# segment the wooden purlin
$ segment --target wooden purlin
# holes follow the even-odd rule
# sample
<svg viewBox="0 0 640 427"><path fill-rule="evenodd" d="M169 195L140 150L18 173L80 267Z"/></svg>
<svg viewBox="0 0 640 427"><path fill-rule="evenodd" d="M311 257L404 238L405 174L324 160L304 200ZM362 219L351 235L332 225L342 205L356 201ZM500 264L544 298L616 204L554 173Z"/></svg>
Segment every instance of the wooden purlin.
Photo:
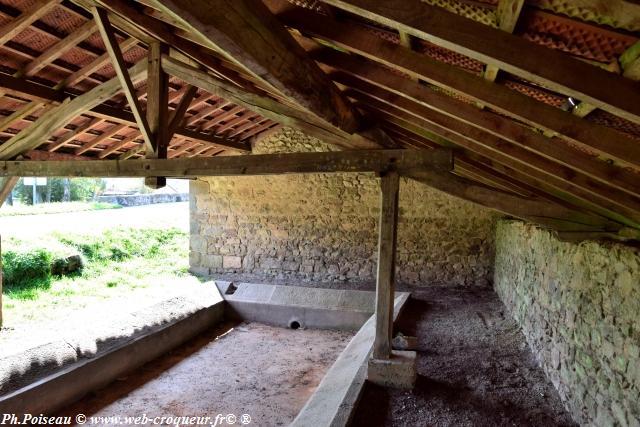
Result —
<svg viewBox="0 0 640 427"><path fill-rule="evenodd" d="M607 127L588 122L563 111L536 101L525 95L516 92L501 85L494 84L450 65L443 64L384 40L373 40L369 34L356 27L318 16L311 15L303 10L286 11L279 16L285 24L298 30L326 40L342 48L359 54L392 69L462 95L504 114L535 127L555 132L571 141L597 151L606 157L640 169L640 152L636 141Z"/></svg>
<svg viewBox="0 0 640 427"><path fill-rule="evenodd" d="M611 204L605 191L598 195L591 192L590 182L581 179L583 185L576 185L566 176L561 175L566 172L539 158L528 156L526 152L512 150L503 155L502 150L506 148L504 144L497 149L491 146L491 142L500 144L500 141L492 141L483 134L475 135L478 131L468 130L469 135L453 132L447 127L404 112L398 111L391 107L382 107L385 111L381 113L371 100L367 99L362 105L372 110L373 115L383 120L390 121L418 135L425 135L425 131L435 133L438 137L443 137L457 145L503 164L521 171L527 175L555 188L559 191L571 195L572 200L578 199L587 204L591 210L620 223L635 228L640 228L640 212L634 208L623 207L617 204Z"/></svg>
<svg viewBox="0 0 640 427"><path fill-rule="evenodd" d="M358 78L351 78L347 75L338 73L333 77L345 85L355 84L359 86L361 91L370 93L378 91L377 87L384 88L395 95L388 94L400 102L404 99L416 102L429 109L439 112L488 132L559 163L572 168L636 197L640 196L640 181L637 174L600 160L581 151L561 140L548 138L534 131L528 129L508 119L488 111L482 111L470 104L465 103L399 76L389 73L383 68L371 63L331 52L331 55L317 55L319 61L344 70Z"/></svg>
<svg viewBox="0 0 640 427"><path fill-rule="evenodd" d="M640 122L640 86L633 82L572 58L562 53L535 44L513 35L497 30L426 4L418 0L325 0L326 3L371 20L400 29L416 37L424 39L483 62L497 66L506 71L542 85L551 89L590 103L619 116L635 122ZM574 76L581 76L577 80Z"/></svg>
<svg viewBox="0 0 640 427"><path fill-rule="evenodd" d="M41 101L46 103L50 102L54 104L58 104L66 99L67 94L55 90L51 88L0 74L0 89L21 94L22 97L26 97L36 101ZM248 147L238 142L243 136L232 141L206 134L202 134L188 129L181 128L176 131L176 135L206 142L219 144L221 148L225 148L241 151L249 151ZM131 113L113 108L105 105L101 105L83 113L87 115L133 126L135 126L135 121Z"/></svg>
<svg viewBox="0 0 640 427"><path fill-rule="evenodd" d="M68 85L87 77L93 72L103 66L105 59L108 59L108 53L98 57L88 65L74 72L56 86L55 89L60 89ZM89 20L82 25L77 34L73 33L65 39L61 39L56 45L58 47L72 47L71 39L80 39L80 33L90 32L89 27L93 25ZM16 119L19 119L26 115L37 108L37 104L29 103L30 106L25 108L11 117L7 117L7 126ZM122 43L122 50L124 51L134 46L138 42L134 39L129 39ZM55 55L51 54L46 54L49 59L53 56L62 54L63 50L60 49ZM92 32L98 31L95 27ZM53 52L52 48L49 52ZM14 93L19 94L19 91ZM58 145L55 149L59 148ZM35 60L31 62L37 62Z"/></svg>

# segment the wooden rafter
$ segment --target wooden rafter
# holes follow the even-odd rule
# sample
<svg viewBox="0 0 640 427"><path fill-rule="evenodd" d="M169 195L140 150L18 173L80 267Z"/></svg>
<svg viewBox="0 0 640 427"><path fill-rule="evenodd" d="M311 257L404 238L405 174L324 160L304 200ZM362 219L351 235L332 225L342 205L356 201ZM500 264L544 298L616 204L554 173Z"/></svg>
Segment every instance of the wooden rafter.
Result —
<svg viewBox="0 0 640 427"><path fill-rule="evenodd" d="M251 82L241 76L236 72L224 66L220 60L209 54L193 42L182 38L176 35L170 25L153 18L145 15L135 8L128 2L121 0L110 0L108 1L96 0L101 6L120 17L124 20L148 34L155 39L173 47L204 66L215 74L221 78L250 92L256 92L256 89ZM86 7L85 2L81 0L81 4Z"/></svg>
<svg viewBox="0 0 640 427"><path fill-rule="evenodd" d="M491 64L530 81L536 82L553 90L584 101L634 122L640 123L640 86L634 82L572 58L560 52L552 50L521 38L449 12L439 7L430 5L419 0L323 0L328 4L382 24L403 30L412 35L467 56L487 64Z"/></svg>
<svg viewBox="0 0 640 427"><path fill-rule="evenodd" d="M341 83L358 85L361 91L369 93L381 93L377 86L394 93L385 95L394 102L410 101L418 103L427 108L442 113L518 145L524 149L532 151L590 176L629 194L636 197L640 196L640 182L637 174L602 161L589 155L559 139L548 138L513 121L491 112L481 110L468 103L463 102L405 78L390 73L381 66L336 52L328 52L316 56L317 60L335 67L340 67L358 77L357 79L351 78L343 74L334 75Z"/></svg>
<svg viewBox="0 0 640 427"><path fill-rule="evenodd" d="M111 98L121 90L120 78L114 78L91 90L71 100L68 98L57 107L50 110L39 118L28 130L15 136L0 146L0 158L8 159L39 146L50 137L52 132L63 127L77 116L95 107ZM132 81L138 81L146 77L146 61L137 64L128 72Z"/></svg>
<svg viewBox="0 0 640 427"><path fill-rule="evenodd" d="M358 120L349 104L344 102L334 87L266 8L260 2L231 1L212 9L207 2L199 0L187 2L157 2L153 0L150 5L172 17L171 22L179 21L180 27L189 29L191 34L197 34L200 41L214 50L225 52L244 68L252 79L262 83L260 87L289 108L306 115L343 139L349 139L347 147L370 148L395 145L391 139L382 132L365 129L358 135L351 135L355 130L359 130ZM128 8L116 1L120 14ZM264 97L259 91L248 91L244 91Z"/></svg>
<svg viewBox="0 0 640 427"><path fill-rule="evenodd" d="M184 119L185 115L191 104L197 92L197 87L189 85L185 85L186 89L179 102L176 108L172 113L168 128L168 133L167 137L170 141L175 132L181 124Z"/></svg>
<svg viewBox="0 0 640 427"><path fill-rule="evenodd" d="M97 25L119 81L121 85L137 123L146 145L146 152L154 152L155 148L154 136L150 128L146 117L143 112L135 91L131 77L128 73L124 59L106 11L100 8L93 8L94 19Z"/></svg>
<svg viewBox="0 0 640 427"><path fill-rule="evenodd" d="M190 84L201 88L220 97L275 121L298 128L327 142L350 148L359 147L377 148L376 144L356 135L347 135L334 133L317 120L300 111L284 105L270 98L260 95L247 93L236 87L219 80L202 71L169 57L165 55L162 62L163 67L168 74L175 76Z"/></svg>
<svg viewBox="0 0 640 427"><path fill-rule="evenodd" d="M75 138L81 135L86 132L94 126L102 122L103 120L99 118L90 118L85 120L82 124L78 126L73 129L68 131L63 135L56 139L56 141L47 147L47 151L52 152L57 150L70 142Z"/></svg>
<svg viewBox="0 0 640 427"><path fill-rule="evenodd" d="M298 8L278 15L284 23L297 29L329 41L334 44L401 72L462 95L534 127L549 130L623 164L640 168L640 150L636 141L610 128L586 121L560 109L544 104L501 85L493 83L453 66L439 62L381 39L376 39L373 44L370 34L357 27L328 19Z"/></svg>
<svg viewBox="0 0 640 427"><path fill-rule="evenodd" d="M127 126L123 124L118 124L116 125L112 125L109 129L105 131L97 137L93 139L89 142L77 148L73 153L78 156L83 154L89 150L103 143L108 139L121 132L127 128Z"/></svg>
<svg viewBox="0 0 640 427"><path fill-rule="evenodd" d="M518 170L572 196L573 199L578 198L602 215L632 227L640 228L640 212L637 208L637 201L618 194L614 197L616 201L611 201L612 195L607 192L607 188L596 184L583 176L579 176L525 150L520 149L504 141L477 130L460 124L445 116L440 115L441 122L436 118L430 117L431 120L405 113L390 106L384 106L385 112L381 114L377 111L373 114L382 119L392 122L419 135L431 136L425 130L465 148ZM371 108L376 103L367 97L362 105ZM455 130L451 131L451 125Z"/></svg>
<svg viewBox="0 0 640 427"><path fill-rule="evenodd" d="M220 1L212 8L210 2L202 0L180 1L168 0L156 3L157 7L167 12L197 33L201 34L220 51L225 52L253 75L264 81L286 97L292 99L306 110L316 115L336 127L348 133L353 133L359 126L357 117L350 105L326 76L306 55L304 51L264 5L260 2L241 0Z"/></svg>
<svg viewBox="0 0 640 427"><path fill-rule="evenodd" d="M450 174L434 171L424 171L409 175L414 179L438 190L474 203L549 227L556 230L571 231L600 231L604 230L617 231L621 229L620 225L595 215L583 213L548 201L521 197L492 189L469 180Z"/></svg>
<svg viewBox="0 0 640 427"><path fill-rule="evenodd" d="M75 99L76 97L54 89L10 76L6 75L0 74L0 89L10 93L14 93L18 96L27 97L33 100L45 103L59 104L65 101L68 97ZM178 128L175 133L178 136L215 144L219 146L223 149L229 149L243 152L250 151L249 147L236 141L211 135L204 134L184 128ZM129 125L136 126L135 119L131 113L104 105L99 105L88 110L83 113L91 116ZM145 66L144 71L144 77L146 77L147 70ZM98 93L101 89L94 88ZM2 151L2 146L0 146L0 151Z"/></svg>
<svg viewBox="0 0 640 427"><path fill-rule="evenodd" d="M524 4L524 0L498 0L496 15L497 24L499 29L508 33L513 33ZM490 81L495 81L499 72L499 68L492 64L487 64L483 73L484 78Z"/></svg>
<svg viewBox="0 0 640 427"><path fill-rule="evenodd" d="M93 21L89 20L63 39L54 44L29 63L21 70L16 73L16 77L31 76L35 74L50 63L63 54L68 50L87 38L97 30Z"/></svg>
<svg viewBox="0 0 640 427"><path fill-rule="evenodd" d="M4 45L5 43L13 38L37 20L51 11L51 10L63 0L39 0L13 20L7 25L2 28L0 32L0 45Z"/></svg>

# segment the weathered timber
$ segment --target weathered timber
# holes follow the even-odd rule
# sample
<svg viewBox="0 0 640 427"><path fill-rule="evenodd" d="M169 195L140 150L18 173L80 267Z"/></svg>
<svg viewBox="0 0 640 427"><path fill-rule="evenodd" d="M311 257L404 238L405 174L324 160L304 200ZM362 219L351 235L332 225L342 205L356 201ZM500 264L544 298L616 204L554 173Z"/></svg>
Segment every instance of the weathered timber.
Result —
<svg viewBox="0 0 640 427"><path fill-rule="evenodd" d="M181 177L251 175L261 175L299 173L368 172L383 172L393 168L401 173L425 169L443 170L448 171L453 167L451 151L445 149L424 151L412 150L365 150L313 153L276 154L243 156L229 156L210 158L149 159L125 161L113 160L91 161L8 161L0 162L0 176L36 176L135 177L158 176Z"/></svg>
<svg viewBox="0 0 640 427"><path fill-rule="evenodd" d="M125 62L120 47L117 42L113 28L108 18L107 12L103 9L95 7L93 10L94 19L97 25L117 76L139 128L145 142L147 152L154 152L155 143L154 138L136 94L132 79L127 70Z"/></svg>
<svg viewBox="0 0 640 427"><path fill-rule="evenodd" d="M32 82L20 79L0 73L0 89L13 94L19 97L25 97L45 103L59 104L63 102L68 98L75 99L76 96L45 86ZM175 131L175 135L186 138L210 143L217 144L224 149L229 149L242 152L250 151L250 148L245 144L215 135L211 135L183 128L180 128ZM126 124L133 126L137 125L132 113L105 105L99 105L87 110L86 114L91 116ZM145 78L147 71L146 67L140 72L144 73Z"/></svg>
<svg viewBox="0 0 640 427"><path fill-rule="evenodd" d="M282 25L261 2L242 0L221 0L213 7L205 0L165 0L154 4L179 20L194 33L199 33L213 44L217 50L227 54L256 77L264 81L308 111L348 133L352 133L359 128L357 115L335 86L308 56Z"/></svg>
<svg viewBox="0 0 640 427"><path fill-rule="evenodd" d="M496 11L496 16L497 24L499 29L508 33L513 33L524 4L524 0L498 0L498 3ZM489 81L495 81L499 72L499 68L492 64L487 64L483 73L484 78Z"/></svg>
<svg viewBox="0 0 640 427"><path fill-rule="evenodd" d="M151 152L147 149L145 153L146 158L167 159L168 147L170 142L169 135L169 112L168 105L169 85L168 76L161 67L161 55L168 52L168 48L157 41L149 44L148 55L147 94L147 105L146 116L153 144ZM166 186L166 177L147 177L145 180L145 185L151 188L158 189Z"/></svg>
<svg viewBox="0 0 640 427"><path fill-rule="evenodd" d="M184 81L232 102L282 124L291 126L299 129L326 142L342 146L346 148L377 148L377 144L356 135L350 135L335 129L328 129L326 124L321 123L318 119L310 115L282 104L265 96L245 92L236 86L224 82L196 68L176 60L164 54L162 60L163 69L169 74L179 78Z"/></svg>
<svg viewBox="0 0 640 427"><path fill-rule="evenodd" d="M561 139L549 138L497 114L479 109L474 106L397 75L390 73L383 67L365 60L359 60L337 52L323 51L314 56L320 61L333 67L338 67L358 77L337 73L333 75L335 80L366 93L384 98L385 102L393 104L397 102L406 105L419 104L420 112L428 112L425 108L444 114L456 120L475 127L559 163L583 173L604 183L626 192L635 197L640 196L640 182L638 174L618 166L607 163L576 148Z"/></svg>
<svg viewBox="0 0 640 427"><path fill-rule="evenodd" d="M186 91L182 96L176 108L172 113L170 122L168 128L168 133L167 138L170 140L183 121L188 110L197 92L197 87L188 84Z"/></svg>
<svg viewBox="0 0 640 427"><path fill-rule="evenodd" d="M8 41L16 36L34 22L51 11L51 10L63 0L39 0L26 9L22 13L0 29L0 45L4 45Z"/></svg>
<svg viewBox="0 0 640 427"><path fill-rule="evenodd" d="M371 106L388 111L401 110L416 117L416 120L423 120L434 124L448 133L452 132L463 138L472 140L495 151L496 155L503 154L535 168L546 174L556 177L570 184L584 189L616 204L640 212L640 196L625 186L625 191L612 187L606 179L594 180L578 168L571 169L561 164L552 157L544 157L533 151L526 143L521 142L527 138L520 139L518 144L467 124L451 116L435 111L415 102L376 87L367 87L366 93L350 91L354 97L362 101L364 105ZM607 165L600 160L586 157L585 162ZM630 180L629 188L635 184ZM407 119L407 115L402 115L401 118Z"/></svg>
<svg viewBox="0 0 640 427"><path fill-rule="evenodd" d="M396 253L398 211L399 189L399 182L400 178L397 172L393 170L382 175L380 180L381 194L379 225L378 254L377 267L375 320L376 318L376 333L373 345L373 358L385 360L391 358L391 344L393 328L393 308L395 281Z"/></svg>
<svg viewBox="0 0 640 427"><path fill-rule="evenodd" d="M60 105L44 114L26 130L13 137L0 146L0 158L9 159L41 145L48 140L52 132L63 127L74 118L115 96L121 89L119 78L114 78L71 100L68 98ZM146 77L146 61L141 61L128 71L134 83Z"/></svg>
<svg viewBox="0 0 640 427"><path fill-rule="evenodd" d="M585 63L559 52L455 14L437 6L433 6L419 0L323 0L329 4L360 16L403 31L417 37L499 68L554 90L584 101L634 122L640 123L640 84Z"/></svg>
<svg viewBox="0 0 640 427"><path fill-rule="evenodd" d="M601 231L605 230L615 232L622 229L622 225L599 216L574 210L543 200L521 197L493 189L455 175L431 170L425 170L418 173L412 173L409 177L450 195L523 219L557 230L566 231Z"/></svg>
<svg viewBox="0 0 640 427"><path fill-rule="evenodd" d="M486 80L456 67L432 59L422 54L400 47L395 44L373 36L363 28L329 19L297 7L278 16L282 22L292 27L330 42L342 48L359 54L401 72L443 88L463 95L477 102L490 107L501 113L537 128L545 129L563 136L571 141L597 151L603 155L623 164L640 168L640 148L635 140L610 128L583 120L572 114L535 100L526 95Z"/></svg>
<svg viewBox="0 0 640 427"><path fill-rule="evenodd" d="M487 134L483 134L479 129L468 128L468 134L452 132L448 127L438 124L436 120L430 121L407 113L390 106L381 107L386 111L373 111L373 100L367 100L362 105L372 109L372 115L381 119L389 121L419 135L431 138L431 132L441 138L445 138L459 146L518 170L523 173L587 203L591 210L616 221L633 227L640 228L640 213L634 206L637 201L619 194L616 201L610 201L611 197L604 188L574 172L564 170L556 164L534 154L517 148L508 142ZM571 180L572 175L577 183Z"/></svg>

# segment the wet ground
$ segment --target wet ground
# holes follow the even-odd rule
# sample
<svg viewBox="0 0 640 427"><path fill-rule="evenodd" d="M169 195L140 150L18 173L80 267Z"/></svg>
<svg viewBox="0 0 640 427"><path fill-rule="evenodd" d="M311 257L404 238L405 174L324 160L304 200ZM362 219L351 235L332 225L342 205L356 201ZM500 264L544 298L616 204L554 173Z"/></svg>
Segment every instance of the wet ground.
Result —
<svg viewBox="0 0 640 427"><path fill-rule="evenodd" d="M575 425L562 405L559 396L536 363L516 322L510 318L493 290L481 288L446 288L434 287L412 291L412 296L396 328L404 334L418 336L418 378L416 388L411 391L385 389L367 383L353 422L354 426L568 426Z"/></svg>
<svg viewBox="0 0 640 427"><path fill-rule="evenodd" d="M106 388L61 411L61 415L75 416L80 413L90 417L120 417L120 419L101 419L101 425L132 425L135 421L126 422L125 417L145 416L150 417L211 417L210 426L218 414L225 416L231 414L237 417L236 425L242 425L243 415L250 415L250 426L285 426L292 421L314 391L329 368L352 337L354 333L305 329L294 330L267 326L257 323L225 324L193 340L174 351L146 365L129 376L118 380ZM227 418L222 425L230 425Z"/></svg>

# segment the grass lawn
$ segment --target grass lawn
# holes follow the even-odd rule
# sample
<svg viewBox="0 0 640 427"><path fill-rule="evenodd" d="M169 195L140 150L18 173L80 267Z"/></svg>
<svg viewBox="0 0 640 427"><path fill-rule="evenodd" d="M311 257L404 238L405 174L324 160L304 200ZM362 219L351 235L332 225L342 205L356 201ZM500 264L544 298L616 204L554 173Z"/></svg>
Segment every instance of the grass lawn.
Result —
<svg viewBox="0 0 640 427"><path fill-rule="evenodd" d="M172 288L190 283L199 284L198 280L188 274L188 234L175 228L163 229L111 229L102 234L66 235L55 234L31 240L8 239L2 243L3 268L5 280L3 292L4 318L4 327L11 329L33 322L41 322L63 317L82 308L119 298L123 304L138 304L147 297L170 295ZM65 257L72 253L81 255L84 265L81 271L64 276L51 276L49 265L57 258Z"/></svg>
<svg viewBox="0 0 640 427"><path fill-rule="evenodd" d="M95 202L59 202L57 203L45 203L34 205L24 205L4 206L0 211L0 217L4 217L26 215L52 214L85 211L111 209L117 209L122 207L118 204Z"/></svg>

